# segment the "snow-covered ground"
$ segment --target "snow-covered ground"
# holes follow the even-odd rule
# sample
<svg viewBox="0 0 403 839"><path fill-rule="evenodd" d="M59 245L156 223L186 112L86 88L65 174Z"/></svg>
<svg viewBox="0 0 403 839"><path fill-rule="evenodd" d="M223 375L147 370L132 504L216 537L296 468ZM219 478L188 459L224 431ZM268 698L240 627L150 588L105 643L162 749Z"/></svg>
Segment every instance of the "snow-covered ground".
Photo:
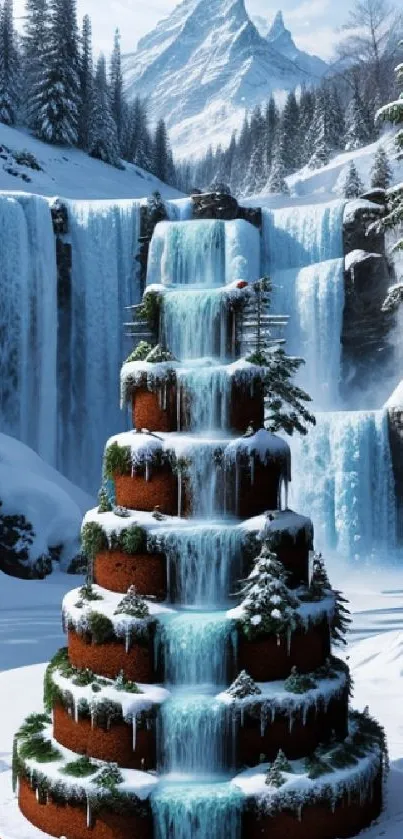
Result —
<svg viewBox="0 0 403 839"><path fill-rule="evenodd" d="M294 206L300 204L322 203L343 195L343 188L350 162L353 161L366 191L370 189L371 171L374 161L374 157L379 146L383 146L388 154L393 174L392 184L403 182L403 162L395 161L396 152L393 132L387 130L377 141L358 149L346 152L341 152L333 157L326 166L316 169L311 169L306 166L286 178L287 183L290 190L290 196L268 194L264 188L261 194L246 198L241 202L246 205L267 207Z"/></svg>
<svg viewBox="0 0 403 839"><path fill-rule="evenodd" d="M158 190L164 198L179 198L181 194L139 167L126 163L121 170L94 159L78 149L58 147L46 144L32 137L29 133L0 124L0 190L9 191L21 191L48 196L93 200L94 199L143 198ZM34 155L41 168L41 172L16 162L14 155L26 150Z"/></svg>
<svg viewBox="0 0 403 839"><path fill-rule="evenodd" d="M2 502L1 512L8 515L23 515L33 528L35 536L29 550L30 562L35 562L42 554L46 554L49 548L62 546L61 561L62 567L66 568L79 551L79 538L82 516L93 504L92 497L75 486L62 475L38 456L34 451L16 439L0 433L0 498Z"/></svg>
<svg viewBox="0 0 403 839"><path fill-rule="evenodd" d="M351 667L355 685L354 706L361 709L367 705L387 730L392 770L388 780L387 806L379 821L360 835L366 839L403 839L403 802L401 793L403 781L403 713L401 699L403 692L403 570L381 567L372 570L362 567L353 572L347 572L345 567L331 562L331 578L335 585L343 588L350 600L354 618L350 644L345 654ZM77 579L57 572L44 582L26 582L0 575L0 839L44 839L45 835L29 825L19 814L11 789L10 766L13 734L28 713L41 710L42 704L42 683L46 660L64 643L60 619L60 605L64 593L75 585Z"/></svg>

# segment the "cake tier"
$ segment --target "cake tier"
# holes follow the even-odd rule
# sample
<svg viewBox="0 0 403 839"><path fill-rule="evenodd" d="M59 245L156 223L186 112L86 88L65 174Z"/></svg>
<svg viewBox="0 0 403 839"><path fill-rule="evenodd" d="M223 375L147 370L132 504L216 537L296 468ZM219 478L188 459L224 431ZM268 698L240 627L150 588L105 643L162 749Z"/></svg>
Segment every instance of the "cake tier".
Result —
<svg viewBox="0 0 403 839"><path fill-rule="evenodd" d="M126 768L148 771L156 768L156 737L155 722L148 718L144 722L143 726L136 723L135 727L127 723L116 721L108 722L103 725L94 725L91 719L84 718L76 719L60 704L56 704L53 709L53 731L55 739L62 745L80 755L115 763Z"/></svg>
<svg viewBox="0 0 403 839"><path fill-rule="evenodd" d="M156 365L145 362L131 362L124 365L121 372L122 403L130 402L132 407L132 418L134 428L160 432L202 430L218 428L243 433L252 422L257 429L264 424L264 390L263 381L266 369L242 360L224 365L210 358L180 364L166 363Z"/></svg>
<svg viewBox="0 0 403 839"><path fill-rule="evenodd" d="M290 764L277 774L277 781L272 780L267 772L268 766L264 765L240 774L232 782L245 796L243 815L242 836L246 839L281 839L288 835L295 839L344 839L355 836L379 816L382 808L384 770L387 763L382 731L370 717L353 712L350 719L348 738L344 741L320 748L311 759Z"/></svg>
<svg viewBox="0 0 403 839"><path fill-rule="evenodd" d="M137 682L154 683L154 657L153 640L157 623L160 617L173 613L170 608L147 600L147 613L140 617L124 611L122 600L118 594L93 586L92 600L85 600L82 589L71 590L63 599L63 620L68 633L68 653L71 664L82 669L86 668L102 676L114 679L122 672L127 680Z"/></svg>
<svg viewBox="0 0 403 839"><path fill-rule="evenodd" d="M290 450L284 440L263 428L255 433L238 438L223 437L216 433L208 437L185 434L154 434L128 432L109 438L105 455L105 474L114 479L117 504L142 511L153 510L157 502L162 513L210 517L227 514L248 518L279 507L281 486L290 479Z"/></svg>
<svg viewBox="0 0 403 839"><path fill-rule="evenodd" d="M130 586L134 585L138 594L153 597L160 601L166 600L167 594L167 565L165 555L158 553L149 553L130 555L121 551L107 550L96 554L94 562L94 579L97 584L113 592L126 593Z"/></svg>
<svg viewBox="0 0 403 839"><path fill-rule="evenodd" d="M104 762L88 760L67 749L51 737L50 725L38 726L36 732L32 733L32 715L26 722L25 726L31 729L31 733L27 737L18 732L14 755L13 772L19 783L19 805L22 812L29 821L48 834L58 837L64 835L72 839L82 839L88 835L95 836L99 839L138 839L152 839L153 833L149 797L157 783L157 778L144 772L116 767Z"/></svg>
<svg viewBox="0 0 403 839"><path fill-rule="evenodd" d="M303 603L295 611L297 626L286 635L268 634L260 633L258 627L252 632L245 634L243 606L237 607L227 613L228 617L239 622L238 662L240 670L245 670L254 680L267 682L288 677L295 666L300 673L307 673L315 670L323 665L331 654L331 623L334 613L335 601L333 596L329 596L318 602Z"/></svg>
<svg viewBox="0 0 403 839"><path fill-rule="evenodd" d="M305 686L300 674L290 680L255 684L256 693L242 697L233 697L231 688L217 697L230 711L232 730L236 732L234 748L237 766L254 766L263 754L267 760L274 760L281 749L289 759L298 759L311 754L319 744L329 742L334 734L339 740L347 736L350 682L348 667L334 658L328 665L310 674L305 679Z"/></svg>
<svg viewBox="0 0 403 839"><path fill-rule="evenodd" d="M156 767L156 719L160 706L171 695L163 688L155 685L130 683L120 677L114 681L101 678L87 670L79 670L71 666L66 650L60 650L49 664L45 679L45 696L47 708L53 711L53 732L57 741L74 752L103 760L115 762L124 767L149 770Z"/></svg>
<svg viewBox="0 0 403 839"><path fill-rule="evenodd" d="M192 520L170 516L156 517L148 512L130 511L123 517L113 512L101 513L95 508L87 513L84 519L85 542L93 556L95 552L94 568L95 582L112 591L124 593L133 584L140 594L153 596L162 601L167 595L171 601L185 605L208 605L213 602L227 604L229 593L239 587L238 580L246 575L258 551L261 538L268 538L270 547L279 557L288 573L287 582L290 589L309 582L309 552L312 546L312 521L289 510L275 511L243 521L226 519L220 521Z"/></svg>

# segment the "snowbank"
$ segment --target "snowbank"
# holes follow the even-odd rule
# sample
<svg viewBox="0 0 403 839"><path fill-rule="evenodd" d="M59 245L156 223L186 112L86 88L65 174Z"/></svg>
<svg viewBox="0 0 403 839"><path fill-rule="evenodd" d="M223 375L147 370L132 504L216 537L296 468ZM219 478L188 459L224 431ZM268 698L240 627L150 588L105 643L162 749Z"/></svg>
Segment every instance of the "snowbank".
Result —
<svg viewBox="0 0 403 839"><path fill-rule="evenodd" d="M87 200L111 198L134 198L145 197L158 190L164 198L181 198L181 193L163 183L155 177L136 166L126 163L121 170L90 157L78 149L51 146L35 139L25 131L16 129L0 124L0 142L7 159L1 162L0 171L0 190L17 190L49 196L59 195L65 198L82 198ZM18 164L12 154L27 151L35 157L41 170L33 169L27 165Z"/></svg>
<svg viewBox="0 0 403 839"><path fill-rule="evenodd" d="M0 434L0 489L1 513L8 516L23 516L32 526L34 532L32 544L28 546L26 564L32 567L41 555L48 555L49 549L62 546L60 558L62 568L67 568L79 550L79 538L82 516L87 509L93 505L91 497L77 488L53 468L44 462L36 453L20 442L4 434ZM23 545L16 545L17 551Z"/></svg>

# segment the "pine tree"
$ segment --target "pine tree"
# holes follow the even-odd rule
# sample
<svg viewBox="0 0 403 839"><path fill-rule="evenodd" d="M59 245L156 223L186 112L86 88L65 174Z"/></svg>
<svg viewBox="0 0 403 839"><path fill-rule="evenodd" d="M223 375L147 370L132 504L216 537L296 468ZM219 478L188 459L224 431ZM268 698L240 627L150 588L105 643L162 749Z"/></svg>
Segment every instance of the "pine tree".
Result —
<svg viewBox="0 0 403 839"><path fill-rule="evenodd" d="M314 149L314 137L312 129L315 107L315 94L312 90L303 89L301 94L300 105L300 127L299 134L300 156L300 161L301 165L306 165L312 156Z"/></svg>
<svg viewBox="0 0 403 839"><path fill-rule="evenodd" d="M123 80L120 43L120 32L116 28L114 39L114 45L111 58L110 73L110 91L112 115L116 123L118 142L121 145L124 119L124 109Z"/></svg>
<svg viewBox="0 0 403 839"><path fill-rule="evenodd" d="M244 669L236 678L226 692L228 694L233 698L238 699L242 699L250 696L259 695L263 692Z"/></svg>
<svg viewBox="0 0 403 839"><path fill-rule="evenodd" d="M162 181L167 183L169 179L169 157L170 149L168 136L165 121L161 118L158 122L155 133L153 145L152 160L151 170L154 175Z"/></svg>
<svg viewBox="0 0 403 839"><path fill-rule="evenodd" d="M283 773L292 773L292 768L283 751L280 749L274 762L266 774L266 785L279 788L284 784L286 780L284 777Z"/></svg>
<svg viewBox="0 0 403 839"><path fill-rule="evenodd" d="M364 191L364 187L362 182L359 176L355 165L353 161L350 161L349 168L347 172L343 188L343 193L345 198L350 199L356 198L360 196Z"/></svg>
<svg viewBox="0 0 403 839"><path fill-rule="evenodd" d="M18 100L18 78L19 60L16 37L13 21L13 4L12 0L4 0L3 8L0 7L0 122L10 125L14 125L16 121L16 116Z"/></svg>
<svg viewBox="0 0 403 839"><path fill-rule="evenodd" d="M28 124L35 133L39 133L40 125L39 120L40 94L41 84L45 74L46 51L48 40L48 25L49 21L48 8L48 0L26 0L26 11L25 26L23 40L24 101L25 111Z"/></svg>
<svg viewBox="0 0 403 839"><path fill-rule="evenodd" d="M138 594L135 587L131 586L126 594L119 603L115 611L115 614L124 614L141 619L148 617L149 613L149 608L146 600Z"/></svg>
<svg viewBox="0 0 403 839"><path fill-rule="evenodd" d="M112 511L112 506L110 502L107 490L105 486L102 486L98 494L98 498L99 504L98 509L98 513L106 513Z"/></svg>
<svg viewBox="0 0 403 839"><path fill-rule="evenodd" d="M371 187L383 189L387 190L390 185L392 177L392 171L387 154L383 146L379 146L375 155L374 162L371 171Z"/></svg>
<svg viewBox="0 0 403 839"><path fill-rule="evenodd" d="M328 89L329 111L329 134L330 144L333 150L339 150L343 149L345 132L345 121L344 114L342 109L338 92L334 84Z"/></svg>
<svg viewBox="0 0 403 839"><path fill-rule="evenodd" d="M243 189L243 194L253 194L259 192L263 187L267 178L267 174L265 168L265 122L258 106L253 112L250 125L251 136L253 145Z"/></svg>
<svg viewBox="0 0 403 839"><path fill-rule="evenodd" d="M278 142L280 150L281 159L285 169L286 174L290 174L298 168L300 159L299 138L299 109L296 98L295 93L291 92L288 96L285 105L280 121Z"/></svg>
<svg viewBox="0 0 403 839"><path fill-rule="evenodd" d="M282 161L281 148L279 142L276 142L275 149L274 147L272 165L269 178L267 184L267 188L270 193L278 193L289 194L288 186L285 179L286 172L283 160Z"/></svg>
<svg viewBox="0 0 403 839"><path fill-rule="evenodd" d="M310 141L313 151L308 164L311 169L324 167L329 162L331 155L334 150L334 137L329 98L325 89L324 87L317 92L315 102L315 109L310 134Z"/></svg>
<svg viewBox="0 0 403 839"><path fill-rule="evenodd" d="M356 84L352 98L347 109L346 118L345 150L352 150L360 148L364 145L369 142L371 138L368 130L367 119L363 103Z"/></svg>
<svg viewBox="0 0 403 839"><path fill-rule="evenodd" d="M49 28L47 34L47 44L44 57L44 72L37 85L33 105L36 116L36 132L41 139L54 144L75 145L78 140L79 72L78 37L75 0L50 0L50 9Z"/></svg>
<svg viewBox="0 0 403 839"><path fill-rule="evenodd" d="M118 149L118 142L116 125L111 112L109 93L106 72L106 65L104 56L101 54L98 59L94 86L93 104L91 110L88 144L88 149L91 156L113 165L117 165L119 160Z"/></svg>
<svg viewBox="0 0 403 839"><path fill-rule="evenodd" d="M286 573L283 566L274 553L264 544L255 562L254 568L241 589L243 611L242 626L247 637L263 634L285 635L296 627L295 609L298 602L293 594L288 588L286 582Z"/></svg>
<svg viewBox="0 0 403 839"><path fill-rule="evenodd" d="M321 554L314 554L312 570L309 589L310 595L314 600L322 600L331 590L331 585L327 573L324 561Z"/></svg>
<svg viewBox="0 0 403 839"><path fill-rule="evenodd" d="M266 157L265 164L265 170L268 176L269 176L272 164L273 152L279 120L279 113L273 96L271 96L266 109L265 118Z"/></svg>
<svg viewBox="0 0 403 839"><path fill-rule="evenodd" d="M80 100L79 104L78 127L78 142L81 148L88 150L89 142L89 129L94 92L93 73L92 42L92 33L91 20L87 14L83 19L79 60Z"/></svg>

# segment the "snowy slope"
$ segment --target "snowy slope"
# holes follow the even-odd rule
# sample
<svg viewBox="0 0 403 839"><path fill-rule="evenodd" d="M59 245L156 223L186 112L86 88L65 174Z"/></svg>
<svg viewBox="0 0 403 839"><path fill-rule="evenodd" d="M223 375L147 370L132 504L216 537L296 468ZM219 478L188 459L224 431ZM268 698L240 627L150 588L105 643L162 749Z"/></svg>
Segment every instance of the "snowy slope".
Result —
<svg viewBox="0 0 403 839"><path fill-rule="evenodd" d="M35 532L35 538L30 549L30 559L32 563L50 548L63 545L61 560L62 567L67 567L69 563L78 553L81 522L84 513L93 503L91 497L73 485L29 448L15 439L0 433L0 499L2 503L1 512L8 515L22 514L32 525Z"/></svg>
<svg viewBox="0 0 403 839"><path fill-rule="evenodd" d="M64 148L48 145L34 138L24 131L11 128L0 123L0 190L21 191L48 196L56 196L81 199L134 198L145 197L157 190L166 198L180 197L180 193L138 167L125 163L123 171L94 159L77 149ZM28 166L17 163L15 157L25 149L34 155L41 168L40 172Z"/></svg>
<svg viewBox="0 0 403 839"><path fill-rule="evenodd" d="M286 178L290 191L290 196L268 193L265 188L257 195L243 199L241 203L247 206L264 206L268 207L291 206L302 204L323 203L343 195L343 184L349 167L350 161L354 161L365 191L370 189L371 171L377 149L380 145L384 147L388 154L393 173L392 184L400 183L403 179L403 162L396 162L395 154L394 136L392 132L386 132L375 142L359 149L340 153L334 156L326 166L316 169L311 169L307 166L299 170Z"/></svg>
<svg viewBox="0 0 403 839"><path fill-rule="evenodd" d="M255 105L266 102L272 92L280 96L303 82L310 83L317 81L318 69L315 63L315 79L311 69L276 49L274 45L261 36L246 12L244 0L184 0L169 17L159 23L156 28L139 42L137 51L124 57L123 66L127 91L130 98L140 95L147 98L151 117L166 117L175 152L181 156L199 155L211 144L228 143L232 130L239 130L245 110L251 111Z"/></svg>

